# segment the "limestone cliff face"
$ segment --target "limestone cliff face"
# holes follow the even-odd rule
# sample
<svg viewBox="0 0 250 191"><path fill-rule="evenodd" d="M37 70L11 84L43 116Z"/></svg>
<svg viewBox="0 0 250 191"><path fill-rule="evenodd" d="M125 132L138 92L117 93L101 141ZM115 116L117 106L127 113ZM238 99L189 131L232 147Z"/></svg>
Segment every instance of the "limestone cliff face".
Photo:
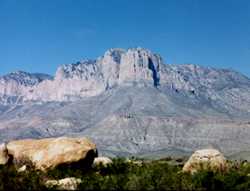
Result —
<svg viewBox="0 0 250 191"><path fill-rule="evenodd" d="M32 92L25 96L24 100L28 101L30 100L37 101L41 101L45 102L50 101L71 101L82 97L89 96L93 96L98 94L104 91L103 83L103 79L98 66L95 61L86 60L81 62L74 64L63 65L58 68L56 72L55 79L51 81L45 81L41 83L34 87Z"/></svg>
<svg viewBox="0 0 250 191"><path fill-rule="evenodd" d="M140 83L146 84L147 83L157 86L159 85L160 75L159 77L160 68L163 63L161 57L157 55L152 53L148 50L147 50L139 48L137 49L130 49L126 52L127 53L122 55L121 60L120 70L119 81L121 84L125 82Z"/></svg>

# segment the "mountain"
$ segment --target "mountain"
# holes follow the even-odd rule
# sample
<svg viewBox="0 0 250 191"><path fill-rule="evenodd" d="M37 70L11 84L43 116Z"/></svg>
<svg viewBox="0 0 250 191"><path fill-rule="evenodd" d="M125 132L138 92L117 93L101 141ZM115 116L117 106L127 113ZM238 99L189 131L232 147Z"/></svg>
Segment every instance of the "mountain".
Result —
<svg viewBox="0 0 250 191"><path fill-rule="evenodd" d="M160 56L142 48L133 48L128 50L118 49L110 49L101 57L94 60L83 60L73 64L62 65L58 68L54 77L43 74L30 74L23 72L17 72L0 77L0 138L1 142L15 139L30 138L53 137L66 135L75 137L83 135L91 138L96 142L101 154L112 156L116 155L125 156L132 155L148 157L157 157L171 155L185 155L199 148L210 147L217 148L229 156L236 156L238 152L245 158L249 157L250 131L250 79L235 71L224 69L217 69L189 64L183 65L171 65L165 64Z"/></svg>

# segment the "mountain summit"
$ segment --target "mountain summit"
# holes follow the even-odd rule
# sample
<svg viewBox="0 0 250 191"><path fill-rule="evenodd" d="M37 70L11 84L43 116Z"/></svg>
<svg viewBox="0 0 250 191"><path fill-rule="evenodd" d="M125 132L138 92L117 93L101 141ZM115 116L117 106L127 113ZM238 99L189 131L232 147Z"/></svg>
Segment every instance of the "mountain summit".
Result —
<svg viewBox="0 0 250 191"><path fill-rule="evenodd" d="M190 64L182 65L167 65L160 56L146 49L139 48L125 49L111 49L95 60L83 60L76 63L63 65L58 68L54 77L43 74L31 74L24 72L16 72L0 77L0 140L5 141L23 138L36 138L67 135L73 137L83 135L88 136L96 142L101 153L124 156L131 155L147 156L178 155L185 153L190 153L194 150L205 147L214 147L221 150L228 155L233 156L238 153L247 158L249 153L250 121L250 79L240 73L230 70L205 67Z"/></svg>

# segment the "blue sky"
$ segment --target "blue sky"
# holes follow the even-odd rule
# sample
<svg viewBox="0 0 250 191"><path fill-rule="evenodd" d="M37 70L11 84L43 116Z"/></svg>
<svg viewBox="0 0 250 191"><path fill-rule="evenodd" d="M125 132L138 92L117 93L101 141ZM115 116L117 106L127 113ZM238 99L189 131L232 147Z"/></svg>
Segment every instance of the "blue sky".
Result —
<svg viewBox="0 0 250 191"><path fill-rule="evenodd" d="M189 63L222 68L231 68L250 76L250 0L244 0L0 0L0 75L13 71L20 70L31 72L41 72L54 74L57 67L62 64L72 63L84 58L95 58L102 55L108 49L114 47L126 48L139 46L147 48L162 55L165 62L169 64L176 64Z"/></svg>

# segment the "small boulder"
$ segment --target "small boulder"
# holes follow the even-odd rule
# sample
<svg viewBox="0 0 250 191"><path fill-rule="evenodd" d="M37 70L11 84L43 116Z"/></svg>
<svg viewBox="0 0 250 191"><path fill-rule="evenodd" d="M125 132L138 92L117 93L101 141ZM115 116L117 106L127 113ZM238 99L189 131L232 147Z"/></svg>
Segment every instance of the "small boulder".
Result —
<svg viewBox="0 0 250 191"><path fill-rule="evenodd" d="M58 180L48 180L45 182L45 186L48 188L55 188L59 190L77 190L78 185L82 182L81 179L78 179L74 177L69 177L71 178L66 178Z"/></svg>
<svg viewBox="0 0 250 191"><path fill-rule="evenodd" d="M108 165L113 163L111 159L107 157L96 157L94 160L93 165L94 167L97 166L101 165L105 167L108 166Z"/></svg>
<svg viewBox="0 0 250 191"><path fill-rule="evenodd" d="M25 172L27 170L27 166L25 165L24 165L18 169L17 170L18 173Z"/></svg>
<svg viewBox="0 0 250 191"><path fill-rule="evenodd" d="M215 149L202 149L204 150L199 150L195 151L189 159L185 164L183 168L183 172L188 172L192 174L200 170L208 170L224 172L227 168L227 163L225 158L222 153Z"/></svg>
<svg viewBox="0 0 250 191"><path fill-rule="evenodd" d="M14 161L29 161L33 164L36 169L45 170L50 169L56 167L60 165L68 164L72 164L76 163L80 161L89 165L90 166L92 165L94 158L97 154L96 145L86 138L74 138L61 137L57 138L36 139L28 139L24 140L12 141L7 144L8 153L13 156Z"/></svg>
<svg viewBox="0 0 250 191"><path fill-rule="evenodd" d="M7 164L9 159L7 147L5 143L4 143L0 145L0 165L4 165Z"/></svg>

